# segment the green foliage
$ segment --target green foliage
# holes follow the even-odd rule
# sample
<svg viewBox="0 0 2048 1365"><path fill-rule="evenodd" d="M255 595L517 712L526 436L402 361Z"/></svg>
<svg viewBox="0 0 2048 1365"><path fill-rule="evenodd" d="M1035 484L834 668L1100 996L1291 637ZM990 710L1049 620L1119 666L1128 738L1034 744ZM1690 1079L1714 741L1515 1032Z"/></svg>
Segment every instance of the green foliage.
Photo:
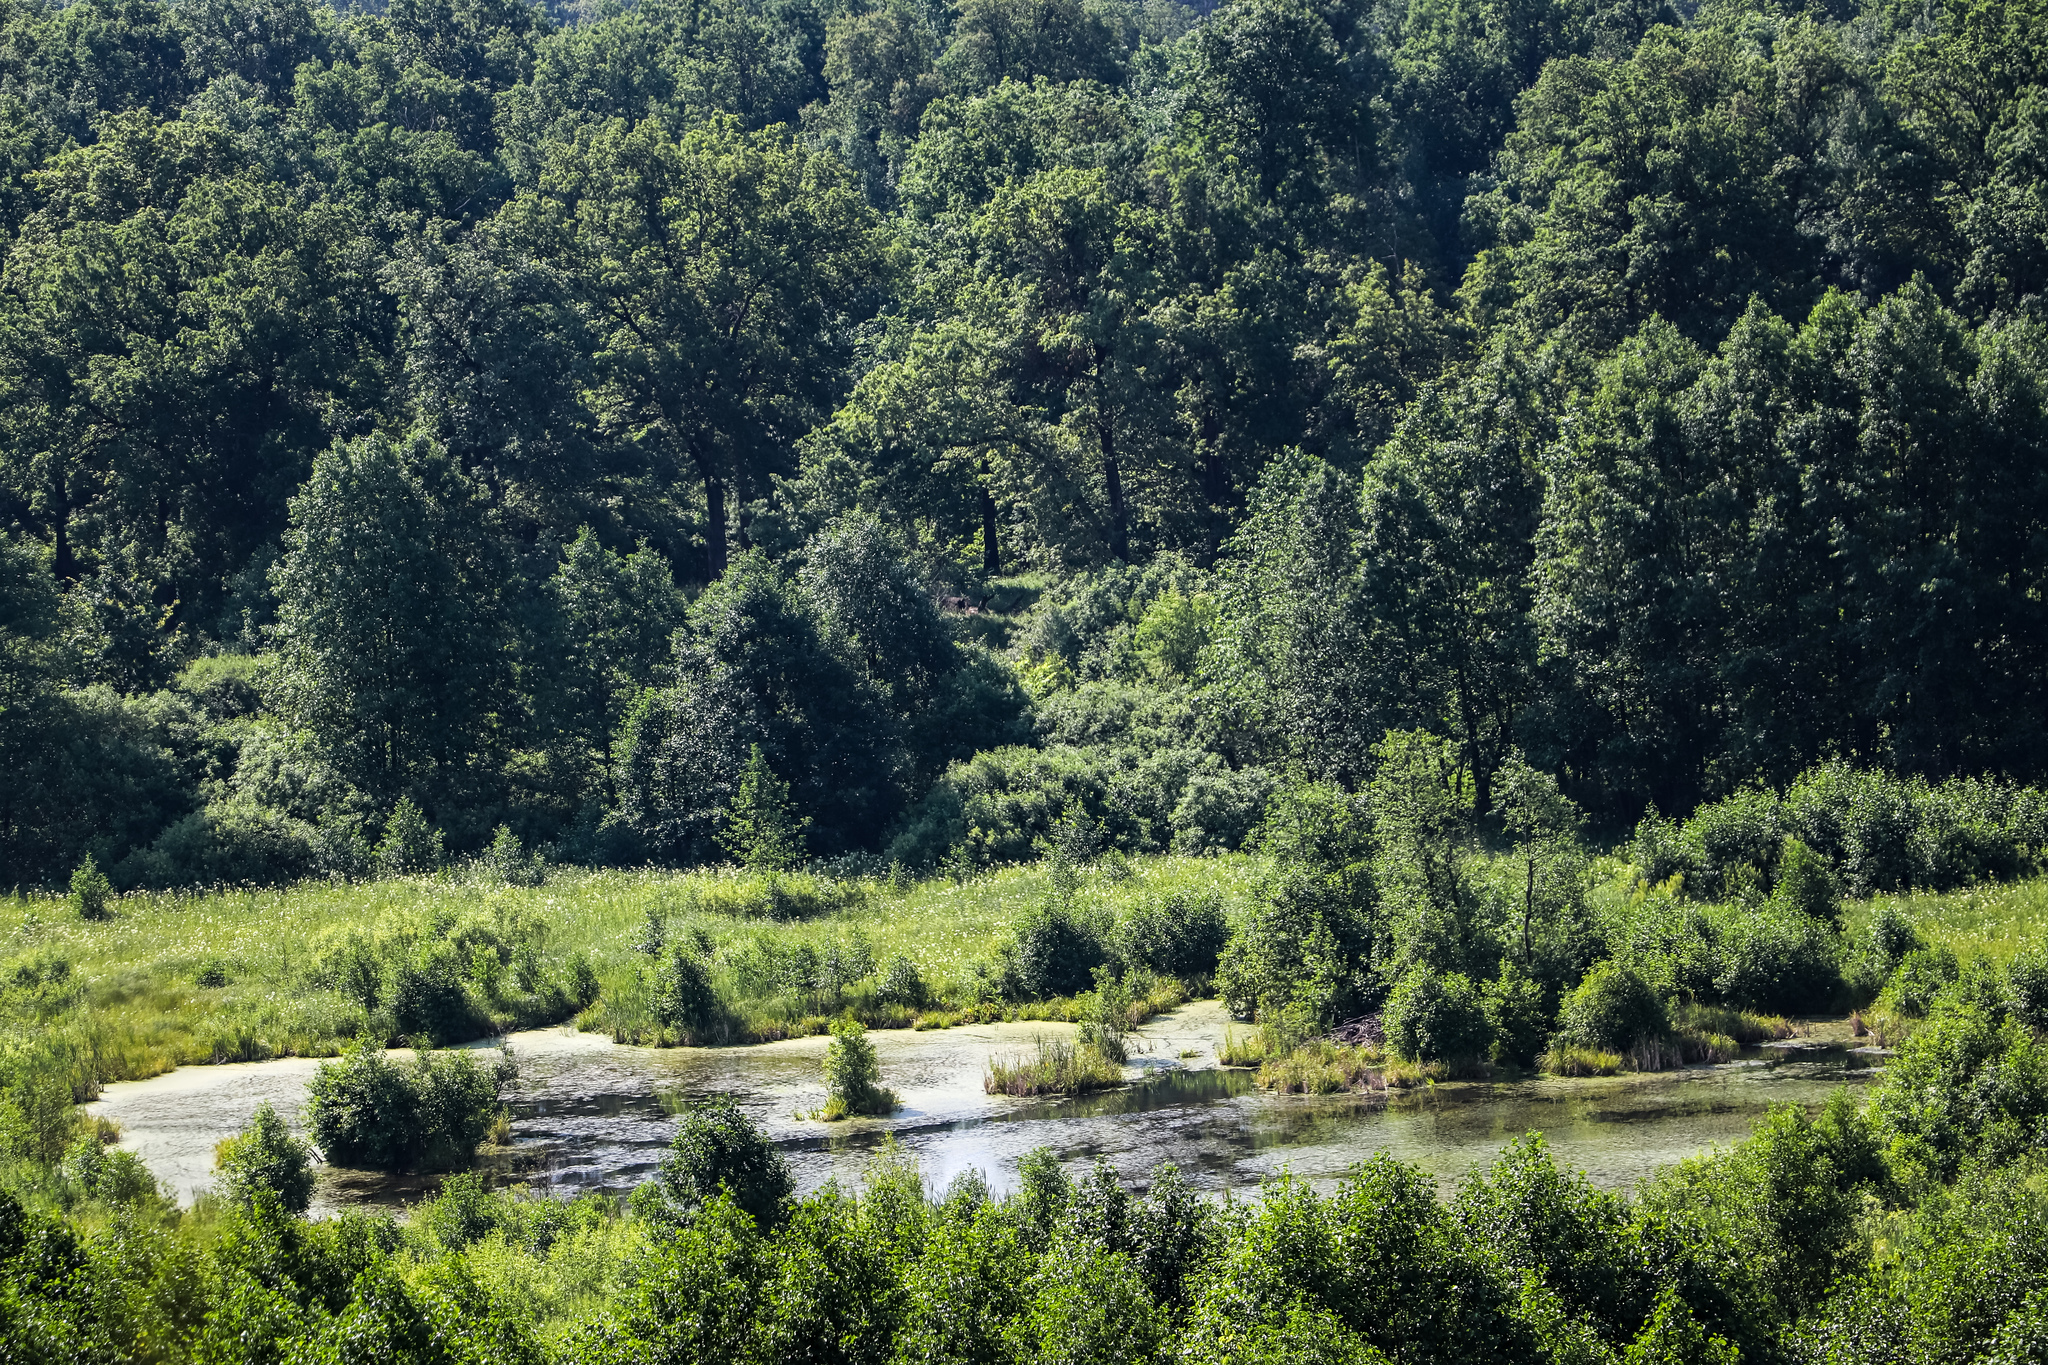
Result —
<svg viewBox="0 0 2048 1365"><path fill-rule="evenodd" d="M1207 594L1188 595L1170 590L1156 598L1132 631L1132 647L1154 677L1165 679L1192 679L1196 674L1201 655L1213 634L1217 617L1215 604Z"/></svg>
<svg viewBox="0 0 2048 1365"><path fill-rule="evenodd" d="M80 918L88 920L100 920L109 917L112 886L89 854L71 876L71 904Z"/></svg>
<svg viewBox="0 0 2048 1365"><path fill-rule="evenodd" d="M1480 986L1484 1015L1492 1040L1493 1059L1525 1067L1533 1065L1553 1031L1556 1011L1549 1006L1542 984L1525 974L1512 960L1503 960L1497 978Z"/></svg>
<svg viewBox="0 0 2048 1365"><path fill-rule="evenodd" d="M309 1205L315 1181L310 1145L292 1134L283 1119L268 1102L259 1106L246 1130L219 1143L215 1153L215 1169L222 1192L231 1198L250 1204L260 1197L273 1197L281 1208L293 1213L303 1213Z"/></svg>
<svg viewBox="0 0 2048 1365"><path fill-rule="evenodd" d="M880 1086L880 1070L872 1042L867 1038L864 1026L850 1018L834 1022L824 1064L828 1096L822 1117L834 1119L857 1115L887 1114L898 1106L895 1094Z"/></svg>
<svg viewBox="0 0 2048 1365"><path fill-rule="evenodd" d="M1640 975L1627 966L1609 960L1595 966L1565 1000L1560 1011L1559 1034L1565 1041L1588 1047L1625 1051L1643 1041L1661 1038L1668 1026L1664 1003Z"/></svg>
<svg viewBox="0 0 2048 1365"><path fill-rule="evenodd" d="M674 944L658 968L650 1006L655 1020L664 1027L688 1034L704 1029L714 1018L719 1002L705 965L688 944Z"/></svg>
<svg viewBox="0 0 2048 1365"><path fill-rule="evenodd" d="M1293 1007L1327 1027L1378 996L1370 966L1387 949L1376 940L1377 912L1370 835L1363 803L1323 784L1306 784L1277 792L1269 807L1261 838L1272 867L1226 944L1217 972L1217 987L1227 1006L1238 1018L1281 1014Z"/></svg>
<svg viewBox="0 0 2048 1365"><path fill-rule="evenodd" d="M788 783L778 778L768 764L759 744L755 744L725 815L724 828L719 837L726 849L748 868L772 872L794 869L804 860L804 829L809 821L796 815L791 805Z"/></svg>
<svg viewBox="0 0 2048 1365"><path fill-rule="evenodd" d="M785 1158L729 1097L715 1096L684 1109L678 1130L651 1183L635 1196L635 1208L676 1225L708 1217L716 1227L723 1218L719 1204L752 1219L763 1230L780 1222L795 1184Z"/></svg>
<svg viewBox="0 0 2048 1365"><path fill-rule="evenodd" d="M1221 897L1212 892L1182 890L1137 902L1118 919L1114 932L1117 956L1124 964L1186 979L1201 979L1214 975L1231 928Z"/></svg>
<svg viewBox="0 0 2048 1365"><path fill-rule="evenodd" d="M1388 1047L1401 1056L1417 1062L1468 1062L1486 1056L1495 1038L1478 989L1461 971L1442 976L1428 966L1411 967L1394 986L1383 1015Z"/></svg>
<svg viewBox="0 0 2048 1365"><path fill-rule="evenodd" d="M381 434L335 444L315 458L309 480L291 502L291 522L271 578L278 602L279 660L275 705L291 723L306 730L342 774L368 791L390 799L418 783L453 784L500 740L498 706L508 678L508 624L499 592L501 543L492 535L483 492L430 440L418 435L397 445Z"/></svg>
<svg viewBox="0 0 2048 1365"><path fill-rule="evenodd" d="M501 1111L501 1094L515 1073L509 1055L490 1068L479 1064L471 1053L420 1051L411 1062L393 1062L375 1045L360 1041L337 1061L323 1064L308 1087L307 1124L313 1140L331 1164L394 1172L457 1170L467 1165Z"/></svg>
<svg viewBox="0 0 2048 1365"><path fill-rule="evenodd" d="M1016 991L1027 1000L1075 994L1086 989L1096 969L1104 964L1107 954L1093 926L1068 907L1053 902L1039 907L1019 927L1005 966L1005 977L1014 981Z"/></svg>
<svg viewBox="0 0 2048 1365"><path fill-rule="evenodd" d="M417 874L434 871L441 863L443 839L442 832L430 826L424 812L409 796L403 796L394 806L385 823L384 832L374 853L381 868L392 874Z"/></svg>

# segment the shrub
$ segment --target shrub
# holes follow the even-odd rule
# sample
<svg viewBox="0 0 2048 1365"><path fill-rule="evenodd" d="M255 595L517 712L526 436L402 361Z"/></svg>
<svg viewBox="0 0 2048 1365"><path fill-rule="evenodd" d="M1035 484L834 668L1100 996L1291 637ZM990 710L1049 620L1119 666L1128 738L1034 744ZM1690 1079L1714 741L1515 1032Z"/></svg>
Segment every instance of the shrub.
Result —
<svg viewBox="0 0 2048 1365"><path fill-rule="evenodd" d="M1881 997L1882 1004L1899 1014L1914 1018L1923 1017L1931 1013L1936 999L1942 990L1959 979L1960 972L1956 956L1944 946L1916 948L1905 954L1894 970Z"/></svg>
<svg viewBox="0 0 2048 1365"><path fill-rule="evenodd" d="M1566 999L1561 1014L1560 1040L1567 1044L1609 1052L1624 1052L1644 1039L1662 1036L1669 1028L1664 1004L1647 982L1632 969L1610 960L1597 964Z"/></svg>
<svg viewBox="0 0 2048 1365"><path fill-rule="evenodd" d="M1020 926L1012 954L1012 969L1016 986L1026 998L1042 999L1075 994L1087 988L1095 968L1104 964L1106 953L1093 931L1068 908L1057 904L1042 906Z"/></svg>
<svg viewBox="0 0 2048 1365"><path fill-rule="evenodd" d="M91 921L109 918L112 888L108 878L98 867L93 857L89 853L72 875L70 886L70 898L73 907L80 918Z"/></svg>
<svg viewBox="0 0 2048 1365"><path fill-rule="evenodd" d="M388 876L431 872L440 866L443 854L443 833L431 827L420 807L409 796L400 798L387 820L383 837L375 848L375 857L380 867Z"/></svg>
<svg viewBox="0 0 2048 1365"><path fill-rule="evenodd" d="M1133 905L1115 927L1116 954L1127 967L1139 967L1185 979L1213 976L1230 930L1220 896L1211 891L1180 890Z"/></svg>
<svg viewBox="0 0 2048 1365"><path fill-rule="evenodd" d="M1261 766L1238 769L1197 769L1191 773L1169 818L1172 829L1172 848L1175 853L1197 854L1214 850L1237 850L1249 840L1277 783L1273 775Z"/></svg>
<svg viewBox="0 0 2048 1365"><path fill-rule="evenodd" d="M1926 946L1915 925L1896 904L1888 902L1879 907L1873 918L1870 931L1870 950L1882 965L1887 976L1912 949Z"/></svg>
<svg viewBox="0 0 2048 1365"><path fill-rule="evenodd" d="M1697 809L1685 823L1681 835L1688 854L1688 891L1707 899L1761 898L1779 861L1783 819L1778 796L1767 790L1751 787Z"/></svg>
<svg viewBox="0 0 2048 1365"><path fill-rule="evenodd" d="M917 1008L926 1004L929 998L929 991L915 963L906 956L900 954L893 958L878 988L879 997L886 1002Z"/></svg>
<svg viewBox="0 0 2048 1365"><path fill-rule="evenodd" d="M571 957L566 969L566 990L569 998L578 1011L588 1008L597 1002L601 993L601 982L587 955L579 951Z"/></svg>
<svg viewBox="0 0 2048 1365"><path fill-rule="evenodd" d="M502 824L497 827L492 841L480 859L480 865L487 874L512 886L525 887L539 886L545 881L546 863L539 853L529 853L518 836L506 825Z"/></svg>
<svg viewBox="0 0 2048 1365"><path fill-rule="evenodd" d="M1127 1060L1127 1039L1134 1002L1130 988L1105 967L1096 969L1094 990L1081 999L1081 1024L1078 1039L1080 1045L1094 1050L1113 1063L1121 1064Z"/></svg>
<svg viewBox="0 0 2048 1365"><path fill-rule="evenodd" d="M217 956L206 958L194 972L194 984L202 988L211 989L223 988L230 983L231 977L227 964Z"/></svg>
<svg viewBox="0 0 2048 1365"><path fill-rule="evenodd" d="M309 1205L315 1181L310 1145L294 1136L272 1105L266 1102L258 1107L247 1129L220 1142L216 1148L215 1168L223 1194L248 1204L261 1194L273 1195L282 1207L294 1213L303 1213Z"/></svg>
<svg viewBox="0 0 2048 1365"><path fill-rule="evenodd" d="M658 967L650 1006L656 1021L667 1028L688 1032L704 1029L716 1015L718 1002L703 960L688 945L676 944Z"/></svg>
<svg viewBox="0 0 2048 1365"><path fill-rule="evenodd" d="M1652 804L1637 825L1628 848L1628 856L1637 878L1654 886L1661 886L1674 876L1695 871L1695 853L1682 838L1682 830L1677 821L1663 819Z"/></svg>
<svg viewBox="0 0 2048 1365"><path fill-rule="evenodd" d="M1425 966L1414 966L1403 976L1389 996L1383 1018L1388 1046L1399 1055L1412 1061L1472 1061L1487 1056L1494 1038L1480 993L1463 973L1440 974Z"/></svg>
<svg viewBox="0 0 2048 1365"><path fill-rule="evenodd" d="M2012 1014L2023 1025L2037 1032L2048 1031L2048 943L2034 943L2017 954L2008 967L2009 999Z"/></svg>
<svg viewBox="0 0 2048 1365"><path fill-rule="evenodd" d="M420 1052L409 1064L392 1061L375 1045L361 1039L337 1061L322 1064L308 1089L307 1116L312 1135L328 1161L336 1165L396 1172L453 1170L467 1165L499 1117L501 1091L517 1073L508 1054L493 1068L482 1067L471 1052Z"/></svg>
<svg viewBox="0 0 2048 1365"><path fill-rule="evenodd" d="M719 843L742 864L753 869L770 872L794 870L805 858L805 831L811 820L798 815L791 799L789 783L779 778L768 763L760 744L755 743L740 777L737 789L726 809Z"/></svg>
<svg viewBox="0 0 2048 1365"><path fill-rule="evenodd" d="M1773 893L1773 900L1829 925L1838 926L1841 920L1840 889L1835 876L1824 860L1799 839L1787 837L1784 842L1778 865L1778 881Z"/></svg>
<svg viewBox="0 0 2048 1365"><path fill-rule="evenodd" d="M1827 1007L1841 990L1840 967L1835 937L1826 923L1775 899L1754 910L1737 910L1724 928L1714 986L1721 997L1740 1006L1775 1012L1800 1012Z"/></svg>
<svg viewBox="0 0 2048 1365"><path fill-rule="evenodd" d="M879 1065L872 1042L867 1038L865 1026L850 1018L837 1021L831 1027L832 1038L823 1064L829 1094L822 1116L830 1121L856 1115L879 1115L888 1113L897 1107L896 1095L880 1086Z"/></svg>
<svg viewBox="0 0 2048 1365"><path fill-rule="evenodd" d="M762 1229L779 1222L795 1184L785 1158L729 1096L714 1096L684 1110L676 1136L650 1184L635 1192L634 1209L672 1226L688 1223L722 1191Z"/></svg>
<svg viewBox="0 0 2048 1365"><path fill-rule="evenodd" d="M1511 960L1503 960L1499 977L1482 987L1482 1003L1493 1040L1492 1059L1525 1067L1533 1065L1554 1028L1555 1014L1546 1004L1543 986L1525 973Z"/></svg>
<svg viewBox="0 0 2048 1365"><path fill-rule="evenodd" d="M96 1134L87 1134L79 1138L67 1152L58 1172L59 1178L79 1195L111 1205L126 1206L163 1203L166 1195L137 1153L106 1147Z"/></svg>
<svg viewBox="0 0 2048 1365"><path fill-rule="evenodd" d="M475 1036L487 1027L462 981L461 966L451 945L433 942L394 968L388 997L394 1021L402 1036L427 1038L438 1044Z"/></svg>

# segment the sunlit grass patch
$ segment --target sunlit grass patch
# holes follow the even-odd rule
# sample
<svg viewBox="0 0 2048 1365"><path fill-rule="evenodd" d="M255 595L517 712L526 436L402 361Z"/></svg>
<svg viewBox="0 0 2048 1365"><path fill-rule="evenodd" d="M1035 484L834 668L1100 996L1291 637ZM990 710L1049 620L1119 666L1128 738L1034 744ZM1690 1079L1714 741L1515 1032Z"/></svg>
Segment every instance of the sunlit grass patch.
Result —
<svg viewBox="0 0 2048 1365"><path fill-rule="evenodd" d="M83 922L58 895L0 897L0 982L22 963L62 962L62 973L28 972L40 985L0 989L0 1027L18 1034L90 1018L91 1060L100 1081L138 1079L185 1064L333 1055L360 1032L394 1031L388 1000L369 1010L345 988L345 960L359 943L390 954L475 927L482 943L509 924L537 960L524 969L508 959L488 988L469 977L476 1008L471 1032L577 1021L626 1042L739 1043L823 1033L832 1019L850 1014L871 1027L939 1026L1004 1019L1072 1020L1074 1000L1021 1003L987 999L974 970L1052 891L1044 868L1027 866L995 869L966 881L767 877L731 868L692 871L555 869L541 886L511 886L464 873L353 884L321 881L286 887L138 893L114 898L110 919ZM1130 859L1128 876L1089 876L1076 896L1079 907L1105 917L1146 898L1197 888L1240 899L1255 870L1246 857ZM661 955L645 951L650 924L703 956L725 1007L714 1030L665 1027L652 1016L653 983ZM856 950L871 960L871 975L842 985L773 980L778 967ZM883 998L884 970L898 958L909 960L927 990L917 1001ZM1179 983L1160 980L1141 993L1135 1023L1184 999ZM571 964L582 962L598 988L594 1006L562 1002ZM526 990L515 979L522 969L537 977Z"/></svg>
<svg viewBox="0 0 2048 1365"><path fill-rule="evenodd" d="M1540 1070L1556 1076L1575 1077L1608 1076L1617 1074L1622 1068L1624 1059L1620 1054L1599 1049L1561 1044L1552 1047L1540 1060Z"/></svg>
<svg viewBox="0 0 2048 1365"><path fill-rule="evenodd" d="M1093 1048L1050 1038L1039 1038L1035 1052L991 1057L983 1080L986 1093L1019 1096L1054 1094L1080 1094L1123 1084L1123 1069Z"/></svg>
<svg viewBox="0 0 2048 1365"><path fill-rule="evenodd" d="M2048 877L2037 877L2018 882L1981 884L1943 893L1919 892L1875 897L1845 905L1845 931L1854 939L1864 940L1880 907L1888 904L1899 909L1931 944L1948 947L1961 960L1981 959L2003 966L2024 947L2048 937Z"/></svg>
<svg viewBox="0 0 2048 1365"><path fill-rule="evenodd" d="M1378 1049L1368 1046L1350 1046L1319 1040L1303 1044L1283 1058L1271 1058L1261 1065L1255 1080L1262 1087L1283 1093L1333 1094L1356 1089L1386 1090L1385 1058Z"/></svg>

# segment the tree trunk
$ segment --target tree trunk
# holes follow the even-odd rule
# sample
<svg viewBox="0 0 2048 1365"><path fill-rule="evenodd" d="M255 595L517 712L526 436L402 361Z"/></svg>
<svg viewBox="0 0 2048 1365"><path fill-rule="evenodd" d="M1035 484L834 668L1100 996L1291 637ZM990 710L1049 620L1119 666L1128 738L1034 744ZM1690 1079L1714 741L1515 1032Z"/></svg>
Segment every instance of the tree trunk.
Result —
<svg viewBox="0 0 2048 1365"><path fill-rule="evenodd" d="M1205 403L1200 436L1202 490L1207 509L1203 567L1212 567L1219 556L1222 542L1228 531L1228 489L1225 463L1220 441L1220 423L1211 407Z"/></svg>
<svg viewBox="0 0 2048 1365"><path fill-rule="evenodd" d="M1461 665L1456 672L1456 682L1461 720L1465 735L1466 760L1473 777L1473 804L1472 817L1475 823L1484 819L1491 806L1491 771L1483 764L1479 735L1479 718L1471 698L1471 690L1465 669Z"/></svg>
<svg viewBox="0 0 2048 1365"><path fill-rule="evenodd" d="M1107 396L1105 371L1107 358L1104 348L1097 348L1095 382L1097 401L1097 425L1110 518L1110 551L1115 558L1126 563L1130 561L1126 508L1111 411Z"/></svg>
<svg viewBox="0 0 2048 1365"><path fill-rule="evenodd" d="M707 507L707 527L706 532L708 581L715 582L722 577L728 566L728 558L725 493L722 481L708 473L703 477Z"/></svg>
<svg viewBox="0 0 2048 1365"><path fill-rule="evenodd" d="M978 489L982 524L983 550L983 572L990 576L996 576L1002 571L998 537L997 509L987 485L987 466L984 460Z"/></svg>
<svg viewBox="0 0 2048 1365"><path fill-rule="evenodd" d="M1531 856L1527 861L1527 880L1525 894L1525 907L1522 936L1523 942L1525 968L1531 963L1530 928L1533 910L1534 867L1535 859Z"/></svg>
<svg viewBox="0 0 2048 1365"><path fill-rule="evenodd" d="M54 487L57 495L54 501L52 522L54 535L53 575L59 584L68 584L76 579L77 569L68 533L69 504L68 490L61 472Z"/></svg>

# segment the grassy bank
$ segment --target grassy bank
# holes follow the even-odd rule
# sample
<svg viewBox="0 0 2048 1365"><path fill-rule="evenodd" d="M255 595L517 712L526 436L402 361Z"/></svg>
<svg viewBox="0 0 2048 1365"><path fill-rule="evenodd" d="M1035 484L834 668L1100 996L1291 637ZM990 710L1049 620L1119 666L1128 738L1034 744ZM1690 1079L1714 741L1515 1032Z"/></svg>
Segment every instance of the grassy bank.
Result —
<svg viewBox="0 0 2048 1365"><path fill-rule="evenodd" d="M401 1036L425 1019L448 1037L572 1020L636 1041L662 1041L649 1010L664 954L683 944L703 965L738 1042L820 1031L829 1017L850 1011L872 1025L940 1025L1000 1018L1071 1018L1071 1001L1008 1006L980 995L975 971L1051 889L1041 867L998 869L966 882L786 879L776 884L739 872L559 871L537 888L450 877L117 897L109 920L82 921L59 896L0 898L0 1015L17 1046L62 1044L83 1076L100 1081L142 1078L184 1064L332 1054L361 1031ZM1074 898L1079 911L1101 914L1182 889L1216 890L1235 899L1251 872L1247 859L1134 859L1128 874L1090 875ZM923 991L913 1007L880 999L885 969L899 957L913 964ZM859 979L832 980L834 954L844 977L857 957L869 968ZM651 924L665 948L648 953Z"/></svg>

